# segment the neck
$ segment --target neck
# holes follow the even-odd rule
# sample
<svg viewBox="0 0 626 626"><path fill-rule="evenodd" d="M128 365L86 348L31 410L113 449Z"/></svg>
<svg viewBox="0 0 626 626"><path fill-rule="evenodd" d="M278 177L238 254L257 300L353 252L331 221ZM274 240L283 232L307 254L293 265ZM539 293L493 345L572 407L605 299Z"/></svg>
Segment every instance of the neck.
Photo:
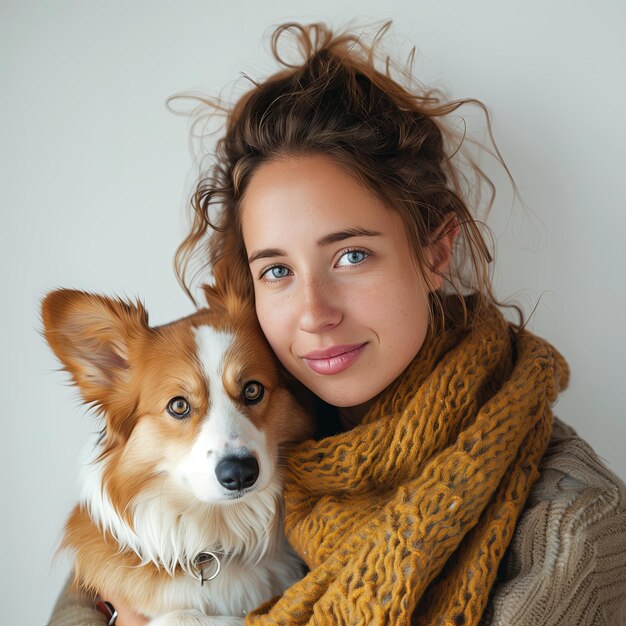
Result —
<svg viewBox="0 0 626 626"><path fill-rule="evenodd" d="M377 396L361 404L350 407L338 407L338 411L341 424L343 430L350 430L360 424L363 418L372 405L374 404L380 395L379 393Z"/></svg>

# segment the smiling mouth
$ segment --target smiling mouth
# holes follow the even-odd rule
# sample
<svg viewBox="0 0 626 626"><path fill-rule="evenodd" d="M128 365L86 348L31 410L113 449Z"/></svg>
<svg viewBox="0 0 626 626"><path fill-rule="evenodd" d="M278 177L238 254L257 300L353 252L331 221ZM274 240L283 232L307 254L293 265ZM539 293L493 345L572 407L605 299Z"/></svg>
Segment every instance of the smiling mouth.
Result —
<svg viewBox="0 0 626 626"><path fill-rule="evenodd" d="M301 357L311 370L319 374L326 375L337 374L347 369L359 358L368 342L352 345L334 346L326 350L312 351Z"/></svg>

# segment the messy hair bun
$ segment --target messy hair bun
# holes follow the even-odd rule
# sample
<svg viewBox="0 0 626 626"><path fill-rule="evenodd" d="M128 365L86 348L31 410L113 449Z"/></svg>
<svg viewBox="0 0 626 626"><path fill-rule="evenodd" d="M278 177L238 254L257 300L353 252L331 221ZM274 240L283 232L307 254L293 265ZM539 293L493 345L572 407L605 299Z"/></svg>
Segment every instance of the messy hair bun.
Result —
<svg viewBox="0 0 626 626"><path fill-rule="evenodd" d="M206 122L206 116L225 115L221 138L217 141L210 165L202 172L192 197L194 217L190 232L177 251L176 266L179 279L190 295L192 278L205 268L211 268L218 282L226 273L234 277L247 297L254 297L240 226L240 204L252 175L261 164L281 156L322 154L334 160L374 192L391 209L400 213L419 268L425 269L422 249L432 241L435 231L444 236L448 228L460 228L449 272L444 277L444 288L431 294L431 305L442 309L443 294L452 295L468 321L464 295L477 294L471 315L480 315L480 306L496 303L488 267L493 258L484 235L490 233L478 218L489 211L495 194L492 183L464 148L464 138L446 122L450 115L464 105L478 106L491 130L488 111L480 101L469 99L447 101L440 91L424 87L412 77L413 50L403 68L381 53L381 45L391 23L384 24L368 44L361 35L353 32L334 33L324 24L301 25L292 23L279 26L272 34L271 50L282 70L258 82L230 107L217 100L202 98L194 114L194 123ZM297 44L298 60L287 59L281 49L288 41ZM507 169L492 141L490 153ZM195 273L189 269L199 260Z"/></svg>

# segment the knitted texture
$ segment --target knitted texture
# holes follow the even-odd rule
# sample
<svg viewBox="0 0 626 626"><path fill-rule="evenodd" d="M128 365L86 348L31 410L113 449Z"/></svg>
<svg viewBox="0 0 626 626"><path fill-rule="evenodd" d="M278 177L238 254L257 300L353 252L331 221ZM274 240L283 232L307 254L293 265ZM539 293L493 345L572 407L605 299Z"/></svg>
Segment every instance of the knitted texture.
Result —
<svg viewBox="0 0 626 626"><path fill-rule="evenodd" d="M92 595L73 589L72 581L73 575L69 578L53 610L48 626L106 626L108 622L104 615L95 608Z"/></svg>
<svg viewBox="0 0 626 626"><path fill-rule="evenodd" d="M540 464L541 477L532 490L513 537L481 622L481 626L538 625L545 626L626 626L626 488L623 482L604 465L588 444L569 427L555 419L550 445Z"/></svg>
<svg viewBox="0 0 626 626"><path fill-rule="evenodd" d="M552 425L551 405L567 382L569 370L562 356L548 343L524 330L516 334L494 306L470 328L458 323L439 336L430 333L414 362L370 410L360 426L346 433L301 445L290 455L285 473L286 527L288 538L310 568L310 573L275 602L265 605L245 618L248 625L424 624L453 626L479 624L501 561L531 487L538 476L538 464L548 444Z"/></svg>
<svg viewBox="0 0 626 626"><path fill-rule="evenodd" d="M540 477L533 487L517 525L511 542L499 569L499 573L481 621L481 626L626 626L626 487L620 479L605 467L596 453L570 428L555 418L550 444L540 463ZM50 618L49 626L106 626L106 618L94 610L91 596L70 589L71 576Z"/></svg>

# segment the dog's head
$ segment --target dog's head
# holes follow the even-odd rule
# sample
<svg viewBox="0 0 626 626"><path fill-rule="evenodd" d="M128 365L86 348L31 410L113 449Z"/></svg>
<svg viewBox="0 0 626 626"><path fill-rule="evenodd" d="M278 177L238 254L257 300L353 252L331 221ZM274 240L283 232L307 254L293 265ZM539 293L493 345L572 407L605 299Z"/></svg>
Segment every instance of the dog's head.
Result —
<svg viewBox="0 0 626 626"><path fill-rule="evenodd" d="M46 339L80 390L84 400L98 408L105 420L97 460L100 485L117 513L131 520L136 502L150 493L168 492L183 500L222 505L279 484L276 468L282 444L303 440L311 434L311 422L286 388L275 359L259 328L252 305L241 299L207 287L208 308L165 326L150 327L144 306L79 291L59 290L48 294L41 308Z"/></svg>

